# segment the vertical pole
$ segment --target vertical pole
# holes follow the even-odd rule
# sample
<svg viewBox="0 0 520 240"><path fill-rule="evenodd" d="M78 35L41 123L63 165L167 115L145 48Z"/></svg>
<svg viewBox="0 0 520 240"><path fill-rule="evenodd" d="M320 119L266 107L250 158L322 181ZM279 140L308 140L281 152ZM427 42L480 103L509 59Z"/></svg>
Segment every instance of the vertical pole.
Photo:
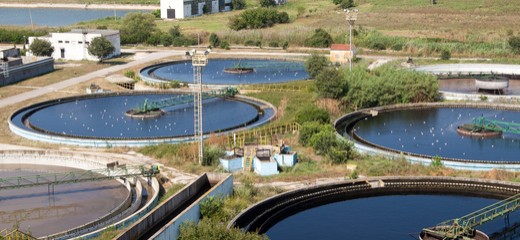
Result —
<svg viewBox="0 0 520 240"><path fill-rule="evenodd" d="M350 44L349 51L350 49L349 59L350 57L349 62L349 69L351 73L352 69L352 57L353 53L352 48L352 23L349 19L350 32L349 36L350 40Z"/></svg>

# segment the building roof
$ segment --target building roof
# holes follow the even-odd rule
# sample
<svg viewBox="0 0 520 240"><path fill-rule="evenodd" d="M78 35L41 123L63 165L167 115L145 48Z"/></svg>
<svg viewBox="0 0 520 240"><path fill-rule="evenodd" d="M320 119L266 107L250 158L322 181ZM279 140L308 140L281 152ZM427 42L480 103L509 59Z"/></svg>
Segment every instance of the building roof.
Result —
<svg viewBox="0 0 520 240"><path fill-rule="evenodd" d="M333 50L347 51L351 50L351 45L349 44L332 44L330 49ZM353 47L355 48L354 44Z"/></svg>
<svg viewBox="0 0 520 240"><path fill-rule="evenodd" d="M115 34L119 34L119 30L112 30L94 29L72 29L70 33L79 33L96 34L101 34L102 36L106 36Z"/></svg>

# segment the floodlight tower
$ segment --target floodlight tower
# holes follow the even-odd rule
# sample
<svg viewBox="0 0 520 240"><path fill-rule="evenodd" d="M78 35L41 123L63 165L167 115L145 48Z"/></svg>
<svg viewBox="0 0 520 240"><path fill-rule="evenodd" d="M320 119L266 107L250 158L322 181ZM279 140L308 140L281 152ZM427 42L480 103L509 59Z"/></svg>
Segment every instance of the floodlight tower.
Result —
<svg viewBox="0 0 520 240"><path fill-rule="evenodd" d="M202 164L203 158L203 128L202 121L203 123L202 110L202 67L206 66L208 61L208 56L210 52L210 49L203 52L197 52L196 50L192 50L188 52L192 59L192 63L194 80L194 84L195 90L193 91L194 99L194 137L195 141L199 140L199 164Z"/></svg>
<svg viewBox="0 0 520 240"><path fill-rule="evenodd" d="M352 64L353 56L352 39L352 28L354 24L357 19L358 11L357 9L345 9L346 15L346 20L348 21L350 28L350 32L349 36L350 40L350 53L349 66L349 70L352 71Z"/></svg>

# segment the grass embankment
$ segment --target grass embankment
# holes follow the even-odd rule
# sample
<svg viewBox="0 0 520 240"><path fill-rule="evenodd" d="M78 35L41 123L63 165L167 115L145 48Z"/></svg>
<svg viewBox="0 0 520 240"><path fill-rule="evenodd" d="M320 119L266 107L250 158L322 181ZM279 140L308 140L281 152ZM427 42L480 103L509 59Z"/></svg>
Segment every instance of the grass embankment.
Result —
<svg viewBox="0 0 520 240"><path fill-rule="evenodd" d="M415 56L439 56L442 50L447 49L451 51L453 56L514 58L507 43L508 36L520 34L516 24L520 19L518 13L520 7L515 0L506 0L474 1L470 0L450 1L440 1L435 5L429 5L430 1L416 0L409 1L401 0L394 1L376 0L358 0L354 2L360 11L356 25L358 33L354 38L354 43L360 47L374 49L376 54L386 53ZM156 20L159 29L165 31L178 24L186 34L194 36L199 35L203 43L207 44L209 33L214 32L229 43L242 45L248 40L262 41L263 47L272 42L280 43L287 40L290 47L303 46L306 38L318 28L322 28L329 32L336 43L347 42L348 26L343 12L329 0L294 0L276 9L287 12L291 20L290 24L278 24L270 28L262 29L234 31L227 27L229 18L242 12L238 11L207 15L175 21ZM83 27L93 27L102 25L112 28L119 28L120 22L112 19L77 24ZM257 1L248 1L250 7L258 6ZM304 9L303 13L298 14L298 9Z"/></svg>

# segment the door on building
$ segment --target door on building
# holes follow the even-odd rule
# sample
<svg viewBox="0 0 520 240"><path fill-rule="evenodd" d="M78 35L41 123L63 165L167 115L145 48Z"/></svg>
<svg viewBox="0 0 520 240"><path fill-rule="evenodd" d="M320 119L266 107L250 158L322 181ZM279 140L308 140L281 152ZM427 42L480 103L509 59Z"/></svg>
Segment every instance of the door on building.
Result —
<svg viewBox="0 0 520 240"><path fill-rule="evenodd" d="M167 18L170 19L175 19L175 9L167 9Z"/></svg>
<svg viewBox="0 0 520 240"><path fill-rule="evenodd" d="M65 50L66 49L62 48L60 50L61 57L60 55L61 58L65 58Z"/></svg>

